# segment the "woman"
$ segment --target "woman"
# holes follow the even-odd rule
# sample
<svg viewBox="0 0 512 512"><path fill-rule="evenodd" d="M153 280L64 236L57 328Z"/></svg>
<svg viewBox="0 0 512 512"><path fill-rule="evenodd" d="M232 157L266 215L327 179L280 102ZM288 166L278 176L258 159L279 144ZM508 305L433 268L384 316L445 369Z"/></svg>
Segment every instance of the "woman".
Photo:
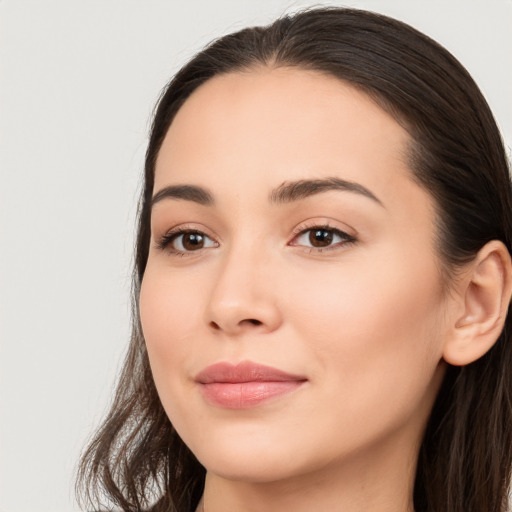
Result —
<svg viewBox="0 0 512 512"><path fill-rule="evenodd" d="M270 26L247 29L217 40L191 60L172 80L158 104L147 152L144 189L141 200L134 280L134 331L112 410L82 459L79 477L91 498L104 491L112 504L124 510L183 511L269 511L286 510L499 512L506 510L512 456L511 353L506 314L512 291L510 181L503 145L488 106L469 75L445 49L408 26L386 17L356 10L323 7L280 19Z"/></svg>

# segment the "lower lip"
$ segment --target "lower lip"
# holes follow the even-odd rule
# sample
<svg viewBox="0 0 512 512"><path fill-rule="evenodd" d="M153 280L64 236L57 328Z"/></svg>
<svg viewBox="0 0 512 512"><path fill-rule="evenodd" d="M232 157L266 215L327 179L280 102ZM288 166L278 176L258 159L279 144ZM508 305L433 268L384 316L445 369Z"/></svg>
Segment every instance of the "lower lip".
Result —
<svg viewBox="0 0 512 512"><path fill-rule="evenodd" d="M231 409L244 409L253 407L272 399L289 393L299 388L305 381L255 381L236 383L220 383L218 382L203 384L201 386L203 394L206 400L212 404L218 406Z"/></svg>

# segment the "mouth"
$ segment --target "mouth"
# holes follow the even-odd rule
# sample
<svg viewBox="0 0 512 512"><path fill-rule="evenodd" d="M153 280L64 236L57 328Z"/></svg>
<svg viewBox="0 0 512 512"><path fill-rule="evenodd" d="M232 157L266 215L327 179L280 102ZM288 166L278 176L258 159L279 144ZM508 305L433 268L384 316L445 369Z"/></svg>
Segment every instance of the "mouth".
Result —
<svg viewBox="0 0 512 512"><path fill-rule="evenodd" d="M298 389L307 381L307 377L288 373L276 368L258 364L249 361L245 361L235 365L224 362L209 366L203 370L195 377L195 381L200 385L201 391L206 401L215 406L232 409L244 409L254 407L262 403L290 393Z"/></svg>

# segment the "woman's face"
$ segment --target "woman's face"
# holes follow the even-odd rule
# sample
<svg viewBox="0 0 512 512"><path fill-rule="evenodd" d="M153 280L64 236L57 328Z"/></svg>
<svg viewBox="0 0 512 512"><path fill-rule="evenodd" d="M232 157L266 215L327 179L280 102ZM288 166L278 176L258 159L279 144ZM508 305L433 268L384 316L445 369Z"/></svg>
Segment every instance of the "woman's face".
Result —
<svg viewBox="0 0 512 512"><path fill-rule="evenodd" d="M408 136L398 123L361 92L334 78L302 69L262 69L215 77L196 90L180 109L165 138L156 164L151 245L140 297L140 313L154 379L165 410L180 436L210 472L224 477L252 481L273 481L366 461L375 466L382 460L413 465L418 444L444 371L440 356L448 330L445 314L448 299L444 296L435 249L435 221L431 197L414 182L406 161Z"/></svg>

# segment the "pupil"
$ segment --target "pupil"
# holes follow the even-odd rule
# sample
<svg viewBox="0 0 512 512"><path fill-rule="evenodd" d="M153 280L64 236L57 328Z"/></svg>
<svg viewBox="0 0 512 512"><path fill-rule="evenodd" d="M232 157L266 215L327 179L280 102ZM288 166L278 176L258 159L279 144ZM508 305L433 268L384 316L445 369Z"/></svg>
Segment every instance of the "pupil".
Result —
<svg viewBox="0 0 512 512"><path fill-rule="evenodd" d="M203 244L204 244L204 240L202 235L198 233L188 233L183 236L183 240L182 242L184 247L188 250L196 250L202 248Z"/></svg>
<svg viewBox="0 0 512 512"><path fill-rule="evenodd" d="M323 247L327 246L331 244L333 239L333 235L332 231L330 231L323 229L319 229L310 232L310 237L309 235L310 243L315 247Z"/></svg>

